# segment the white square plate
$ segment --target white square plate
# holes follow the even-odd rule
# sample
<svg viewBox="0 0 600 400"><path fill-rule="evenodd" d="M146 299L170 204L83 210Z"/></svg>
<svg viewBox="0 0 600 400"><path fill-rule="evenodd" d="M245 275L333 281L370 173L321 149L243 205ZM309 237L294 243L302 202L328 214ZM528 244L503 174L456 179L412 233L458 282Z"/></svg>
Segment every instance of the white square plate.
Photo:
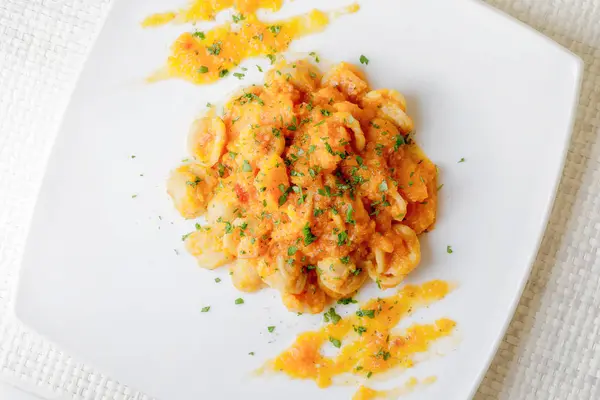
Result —
<svg viewBox="0 0 600 400"><path fill-rule="evenodd" d="M190 26L175 26L143 31L138 22L149 13L176 8L186 1L119 0L115 4L83 72L54 147L36 209L23 263L16 313L27 324L70 352L115 378L161 399L272 398L304 399L349 398L354 388L347 386L319 390L313 382L292 380L282 376L257 376L251 372L290 344L297 333L320 325L321 316L298 316L285 310L274 290L245 296L243 307L233 303L240 295L229 282L226 271L203 271L182 250L181 235L192 229L193 223L181 221L166 195L164 186L167 173L185 156L184 143L189 124L208 102L218 102L241 84L260 79L258 74L241 82L232 77L210 87L199 87L177 80L148 85L142 80L164 62L171 41ZM423 237L424 256L420 267L408 280L418 282L441 277L459 284L450 296L414 317L421 322L445 315L458 321L457 350L426 361L385 381L371 381L376 386L397 386L410 377L438 376L437 383L414 393L421 399L464 399L473 394L507 326L528 274L547 221L568 142L582 72L582 61L549 40L479 2L436 0L364 0L358 13L336 19L325 32L293 43L293 52L317 51L327 60L356 62L362 53L372 60L366 69L373 87L395 88L404 93L417 128L417 140L440 169L443 186L437 228ZM303 0L288 4L282 13L291 15L324 2ZM370 286L361 297L377 296L378 290ZM330 9L350 1L337 0L326 3ZM199 313L204 305L212 305L210 313ZM267 333L268 325L277 325L276 333ZM447 255L446 246L451 244L455 253Z"/></svg>

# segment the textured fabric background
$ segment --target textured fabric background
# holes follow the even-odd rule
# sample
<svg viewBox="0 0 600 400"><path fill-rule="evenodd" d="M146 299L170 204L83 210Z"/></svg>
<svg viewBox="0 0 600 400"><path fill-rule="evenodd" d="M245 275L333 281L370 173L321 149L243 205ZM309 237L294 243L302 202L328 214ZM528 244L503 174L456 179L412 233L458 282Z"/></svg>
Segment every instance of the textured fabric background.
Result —
<svg viewBox="0 0 600 400"><path fill-rule="evenodd" d="M487 0L490 4L534 27L580 56L585 62L585 74L575 128L555 206L530 279L514 318L475 399L600 399L600 306L600 130L600 0ZM11 313L16 277L34 204L52 142L83 62L108 12L112 0L0 0L0 379L49 399L140 400L149 398L83 364L20 325Z"/></svg>

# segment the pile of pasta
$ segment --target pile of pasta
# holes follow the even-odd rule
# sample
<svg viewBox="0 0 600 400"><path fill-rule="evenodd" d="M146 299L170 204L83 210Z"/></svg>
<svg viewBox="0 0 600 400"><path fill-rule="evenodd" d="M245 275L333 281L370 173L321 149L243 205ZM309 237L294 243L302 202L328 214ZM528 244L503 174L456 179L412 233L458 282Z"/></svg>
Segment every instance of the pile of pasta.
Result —
<svg viewBox="0 0 600 400"><path fill-rule="evenodd" d="M386 89L371 90L365 76L355 65L339 63L322 75L317 67L306 60L278 64L266 74L265 84L248 87L237 94L225 105L222 117L210 112L193 123L188 140L188 147L193 158L172 172L166 187L182 217L191 219L203 216L207 221L185 237L186 247L203 268L213 269L230 263L233 283L239 290L249 292L268 286L281 292L283 303L292 311L318 313L332 300L352 296L370 277L383 289L397 286L420 262L419 234L432 228L436 218L437 196L437 169L412 140L413 123L406 113L406 101L400 93Z"/></svg>

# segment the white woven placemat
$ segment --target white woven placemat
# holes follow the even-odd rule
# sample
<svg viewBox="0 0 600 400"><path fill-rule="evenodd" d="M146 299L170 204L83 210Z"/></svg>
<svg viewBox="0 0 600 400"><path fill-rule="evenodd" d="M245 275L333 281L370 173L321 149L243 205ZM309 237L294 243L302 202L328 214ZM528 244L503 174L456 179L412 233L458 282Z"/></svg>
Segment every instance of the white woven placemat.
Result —
<svg viewBox="0 0 600 400"><path fill-rule="evenodd" d="M585 62L585 75L574 133L554 210L529 282L504 341L477 394L475 399L600 399L600 290L600 0L488 0L488 2L541 31L580 56ZM52 142L83 62L107 14L111 0L0 0L0 379L49 399L141 400L149 397L113 380L68 355L19 324L11 311L19 265L34 204Z"/></svg>

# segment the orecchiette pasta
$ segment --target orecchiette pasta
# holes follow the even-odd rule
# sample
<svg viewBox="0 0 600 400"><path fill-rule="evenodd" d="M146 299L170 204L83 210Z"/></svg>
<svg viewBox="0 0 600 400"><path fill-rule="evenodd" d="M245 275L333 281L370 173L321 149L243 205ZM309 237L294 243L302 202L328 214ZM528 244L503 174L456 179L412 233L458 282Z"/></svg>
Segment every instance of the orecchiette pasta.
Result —
<svg viewBox="0 0 600 400"><path fill-rule="evenodd" d="M307 61L277 64L267 75L266 84L242 89L226 104L223 118L209 115L196 121L189 137L189 147L195 161L177 168L169 178L168 191L180 213L187 218L205 216L207 224L187 236L185 245L201 266L210 269L230 263L233 283L240 291L255 291L267 286L278 290L286 307L292 311L318 313L334 299L351 296L370 278L383 288L397 286L420 262L419 234L432 228L435 221L437 202L437 173L435 165L421 152L412 139L412 121L406 114L406 103L402 95L392 90L371 90L362 72L355 66L345 63L334 66L322 78L318 69Z"/></svg>

